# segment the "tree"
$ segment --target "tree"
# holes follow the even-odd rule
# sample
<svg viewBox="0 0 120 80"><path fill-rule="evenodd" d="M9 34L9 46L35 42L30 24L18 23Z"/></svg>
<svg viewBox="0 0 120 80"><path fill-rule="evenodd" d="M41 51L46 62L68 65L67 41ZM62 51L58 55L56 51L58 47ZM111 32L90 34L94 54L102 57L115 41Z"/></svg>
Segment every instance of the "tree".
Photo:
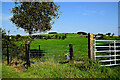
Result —
<svg viewBox="0 0 120 80"><path fill-rule="evenodd" d="M83 32L77 32L77 34L82 35L87 35L87 33Z"/></svg>
<svg viewBox="0 0 120 80"><path fill-rule="evenodd" d="M13 13L13 15L11 19L10 19L18 28L22 28L27 32L29 33L29 39L28 44L30 45L31 40L30 36L31 38L31 34L38 32L50 31L49 30L53 27L50 25L54 24L54 19L59 18L59 7L61 6L59 6L53 2L17 2L17 0L15 2L15 6L16 7L12 8L11 13Z"/></svg>
<svg viewBox="0 0 120 80"><path fill-rule="evenodd" d="M15 2L15 7L13 8L12 9L13 16L10 20L19 28L23 28L25 31L29 33L29 40L31 35L32 34L38 32L48 31L53 27L51 26L54 22L54 20L52 19L59 18L59 6L58 6L53 2Z"/></svg>
<svg viewBox="0 0 120 80"><path fill-rule="evenodd" d="M19 34L15 35L18 37L21 37L21 35Z"/></svg>

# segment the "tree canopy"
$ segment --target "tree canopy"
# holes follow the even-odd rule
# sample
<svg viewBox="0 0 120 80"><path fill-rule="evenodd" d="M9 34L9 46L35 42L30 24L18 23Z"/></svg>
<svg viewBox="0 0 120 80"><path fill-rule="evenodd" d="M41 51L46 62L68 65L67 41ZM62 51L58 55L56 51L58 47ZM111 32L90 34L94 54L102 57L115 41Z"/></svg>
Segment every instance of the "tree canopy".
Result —
<svg viewBox="0 0 120 80"><path fill-rule="evenodd" d="M54 19L59 18L59 7L61 6L59 6L53 2L15 2L15 6L16 7L12 8L11 13L13 13L13 17L10 19L18 28L22 28L27 32L30 34L32 34L38 32L42 32L50 30L53 27L51 26L54 22Z"/></svg>

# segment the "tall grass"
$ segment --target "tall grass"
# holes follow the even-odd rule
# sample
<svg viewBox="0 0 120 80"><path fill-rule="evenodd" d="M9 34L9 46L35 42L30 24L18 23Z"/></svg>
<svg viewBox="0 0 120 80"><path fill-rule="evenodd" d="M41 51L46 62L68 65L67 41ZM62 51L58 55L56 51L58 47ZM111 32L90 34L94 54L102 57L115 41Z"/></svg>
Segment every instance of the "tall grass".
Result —
<svg viewBox="0 0 120 80"><path fill-rule="evenodd" d="M100 67L98 62L97 61L87 60L89 59L84 60L84 63L80 64L79 63L75 63L72 61L68 62L70 63L64 64L54 63L54 59L50 59L49 61L43 62L37 62L39 63L32 64L30 68L24 72L19 73L15 71L16 70L11 67L4 65L2 66L4 67L3 70L3 77L6 78L6 77L9 78L20 78L18 77L25 78L111 78L120 79L119 75L120 75L119 71L120 67L119 66L115 67Z"/></svg>

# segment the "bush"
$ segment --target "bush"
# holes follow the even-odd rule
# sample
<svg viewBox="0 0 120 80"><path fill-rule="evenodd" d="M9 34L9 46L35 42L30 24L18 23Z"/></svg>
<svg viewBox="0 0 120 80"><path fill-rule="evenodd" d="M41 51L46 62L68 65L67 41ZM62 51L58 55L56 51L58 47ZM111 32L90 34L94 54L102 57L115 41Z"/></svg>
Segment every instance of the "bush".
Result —
<svg viewBox="0 0 120 80"><path fill-rule="evenodd" d="M62 36L63 41L65 38L65 36Z"/></svg>
<svg viewBox="0 0 120 80"><path fill-rule="evenodd" d="M61 39L61 36L59 36L59 39Z"/></svg>
<svg viewBox="0 0 120 80"><path fill-rule="evenodd" d="M40 34L39 39L43 39L43 38Z"/></svg>
<svg viewBox="0 0 120 80"><path fill-rule="evenodd" d="M55 35L55 39L59 38L58 37L58 35Z"/></svg>

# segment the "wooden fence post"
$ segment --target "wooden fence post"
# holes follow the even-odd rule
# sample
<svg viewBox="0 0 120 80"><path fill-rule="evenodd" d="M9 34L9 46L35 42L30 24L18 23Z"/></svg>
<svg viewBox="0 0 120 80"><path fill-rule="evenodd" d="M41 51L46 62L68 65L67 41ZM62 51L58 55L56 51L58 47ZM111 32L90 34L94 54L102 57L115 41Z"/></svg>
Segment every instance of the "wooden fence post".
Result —
<svg viewBox="0 0 120 80"><path fill-rule="evenodd" d="M39 46L39 52L40 50L40 44Z"/></svg>
<svg viewBox="0 0 120 80"><path fill-rule="evenodd" d="M29 58L30 54L30 44L28 44L28 65L30 68L30 62Z"/></svg>
<svg viewBox="0 0 120 80"><path fill-rule="evenodd" d="M73 54L73 49L72 44L69 44L69 48L70 56L70 60L72 60Z"/></svg>
<svg viewBox="0 0 120 80"><path fill-rule="evenodd" d="M39 46L39 58L41 54L40 51L40 44Z"/></svg>
<svg viewBox="0 0 120 80"><path fill-rule="evenodd" d="M88 58L90 59L94 59L94 55L93 46L93 34L88 33Z"/></svg>
<svg viewBox="0 0 120 80"><path fill-rule="evenodd" d="M25 53L26 51L25 56L25 61L27 61L27 52L28 54L27 44L25 44Z"/></svg>
<svg viewBox="0 0 120 80"><path fill-rule="evenodd" d="M94 55L93 46L93 34L90 34L90 40L91 38L90 43L90 47L91 51L90 49L90 55L91 59L94 59Z"/></svg>
<svg viewBox="0 0 120 80"><path fill-rule="evenodd" d="M88 33L88 57L90 60L90 33Z"/></svg>
<svg viewBox="0 0 120 80"><path fill-rule="evenodd" d="M26 57L25 55L27 67L27 70L29 65L30 67L29 56L29 50L28 46L29 48L28 44L25 44L26 50Z"/></svg>
<svg viewBox="0 0 120 80"><path fill-rule="evenodd" d="M9 64L9 48L8 50L9 46L8 48L8 42L7 44L7 64Z"/></svg>

